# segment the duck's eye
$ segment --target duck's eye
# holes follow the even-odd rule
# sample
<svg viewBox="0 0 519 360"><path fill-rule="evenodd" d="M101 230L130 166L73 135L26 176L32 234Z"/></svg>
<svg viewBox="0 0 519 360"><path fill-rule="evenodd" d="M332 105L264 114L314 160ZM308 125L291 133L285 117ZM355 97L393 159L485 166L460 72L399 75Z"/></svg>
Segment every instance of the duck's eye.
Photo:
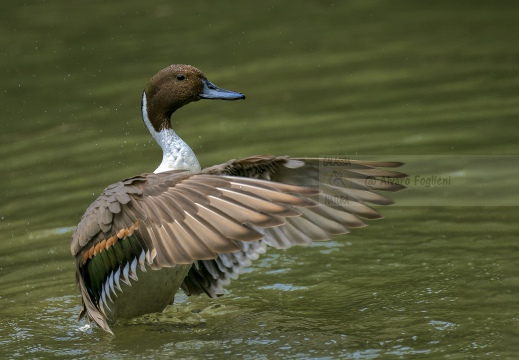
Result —
<svg viewBox="0 0 519 360"><path fill-rule="evenodd" d="M185 79L185 76L183 74L179 74L176 76L177 80L180 80L181 81Z"/></svg>

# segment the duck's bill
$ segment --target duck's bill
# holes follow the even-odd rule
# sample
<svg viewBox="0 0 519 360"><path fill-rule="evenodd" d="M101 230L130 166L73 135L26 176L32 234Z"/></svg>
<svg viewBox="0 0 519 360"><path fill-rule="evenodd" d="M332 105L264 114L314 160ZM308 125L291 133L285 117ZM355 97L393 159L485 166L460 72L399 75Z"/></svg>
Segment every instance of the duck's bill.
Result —
<svg viewBox="0 0 519 360"><path fill-rule="evenodd" d="M202 93L198 96L202 99L213 99L232 100L245 99L245 95L243 94L220 88L216 86L206 79L203 80L204 87Z"/></svg>

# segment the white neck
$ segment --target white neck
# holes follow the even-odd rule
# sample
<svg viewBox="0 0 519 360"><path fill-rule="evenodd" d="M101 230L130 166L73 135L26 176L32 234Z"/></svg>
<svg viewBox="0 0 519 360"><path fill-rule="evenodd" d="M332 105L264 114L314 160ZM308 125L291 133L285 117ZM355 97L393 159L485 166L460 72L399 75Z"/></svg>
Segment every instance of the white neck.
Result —
<svg viewBox="0 0 519 360"><path fill-rule="evenodd" d="M164 129L159 132L155 130L149 119L147 111L147 103L146 94L143 92L142 105L142 114L144 122L155 140L161 146L163 153L163 158L161 163L154 173L158 173L173 170L187 170L193 172L200 171L201 169L200 165L192 149L171 129Z"/></svg>

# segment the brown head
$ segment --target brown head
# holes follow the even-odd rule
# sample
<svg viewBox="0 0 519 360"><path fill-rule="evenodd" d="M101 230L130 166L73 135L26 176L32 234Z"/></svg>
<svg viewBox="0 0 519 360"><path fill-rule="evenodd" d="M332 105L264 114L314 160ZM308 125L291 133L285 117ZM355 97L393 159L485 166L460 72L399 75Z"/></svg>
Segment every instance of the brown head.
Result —
<svg viewBox="0 0 519 360"><path fill-rule="evenodd" d="M151 78L144 90L142 106L143 116L147 116L149 120L156 132L160 132L162 129L171 127L170 120L172 113L188 103L202 99L214 99L231 100L246 99L243 94L219 88L210 82L199 69L189 65L175 64L163 69Z"/></svg>

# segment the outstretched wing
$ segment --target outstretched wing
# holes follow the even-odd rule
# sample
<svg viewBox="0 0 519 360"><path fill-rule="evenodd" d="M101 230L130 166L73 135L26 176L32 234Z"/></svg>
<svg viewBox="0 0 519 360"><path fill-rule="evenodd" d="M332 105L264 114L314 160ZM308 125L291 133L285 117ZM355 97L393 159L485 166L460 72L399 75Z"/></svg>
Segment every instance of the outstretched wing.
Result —
<svg viewBox="0 0 519 360"><path fill-rule="evenodd" d="M283 225L259 229L253 224L249 226L263 234L262 239L253 242L239 243L240 249L230 253L218 254L216 258L208 260L198 260L191 269L182 286L183 290L189 295L204 293L212 297L223 294L223 286L227 285L231 279L236 279L243 269L267 250L267 245L277 248L286 248L296 245L307 245L316 240L327 240L332 235L348 233L351 228L365 226L363 219L374 219L381 218L380 213L366 204L388 205L394 202L374 191L387 191L394 192L404 189L402 185L395 183L394 179L405 177L405 174L381 168L394 168L403 165L398 162L375 162L320 158L297 158L266 156L254 156L203 169L204 174L244 177L291 185L302 186L319 192L309 196L318 206L297 208L301 215L296 217L287 217Z"/></svg>

